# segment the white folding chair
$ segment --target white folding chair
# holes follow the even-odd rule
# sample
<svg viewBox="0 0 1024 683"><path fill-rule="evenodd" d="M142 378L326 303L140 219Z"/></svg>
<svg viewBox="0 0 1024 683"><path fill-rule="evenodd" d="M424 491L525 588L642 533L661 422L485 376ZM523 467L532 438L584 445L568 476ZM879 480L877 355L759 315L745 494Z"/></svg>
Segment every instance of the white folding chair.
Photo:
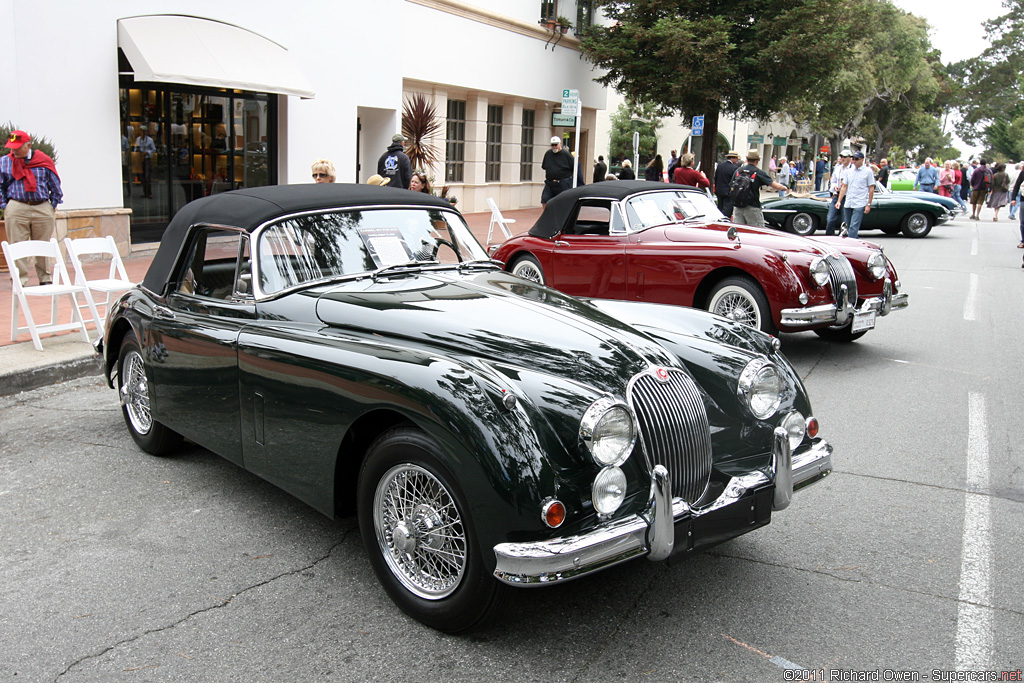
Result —
<svg viewBox="0 0 1024 683"><path fill-rule="evenodd" d="M22 332L29 332L36 350L43 351L39 336L40 331L46 333L78 329L86 342L90 342L85 323L74 296L79 292L83 293L94 320L98 318L89 290L83 286L71 284L56 238L48 241L30 240L10 244L6 240L0 244L9 266L13 282L11 329L11 338L14 342ZM53 282L47 285L22 286L17 260L31 256L54 259ZM36 325L27 301L30 296L51 298L51 323ZM72 306L72 323L58 323L58 303L61 296L67 296ZM19 326L19 305L27 323L26 327Z"/></svg>
<svg viewBox="0 0 1024 683"><path fill-rule="evenodd" d="M92 299L97 311L101 306L104 310L104 316L95 320L99 336L103 336L103 322L109 311L111 295L132 289L135 285L129 279L113 238L109 235L104 237L71 239L66 237L64 243L75 272L75 284L86 287L90 292L103 294L102 303L96 295ZM110 264L107 279L88 279L81 258L87 255L110 256ZM80 311L88 306L88 300L84 303L79 303L75 294L76 303Z"/></svg>
<svg viewBox="0 0 1024 683"><path fill-rule="evenodd" d="M487 235L486 246L490 245L494 227L496 224L507 239L511 238L512 234L508 226L516 222L515 219L507 219L503 217L493 198L487 198L486 200L491 212L491 216Z"/></svg>

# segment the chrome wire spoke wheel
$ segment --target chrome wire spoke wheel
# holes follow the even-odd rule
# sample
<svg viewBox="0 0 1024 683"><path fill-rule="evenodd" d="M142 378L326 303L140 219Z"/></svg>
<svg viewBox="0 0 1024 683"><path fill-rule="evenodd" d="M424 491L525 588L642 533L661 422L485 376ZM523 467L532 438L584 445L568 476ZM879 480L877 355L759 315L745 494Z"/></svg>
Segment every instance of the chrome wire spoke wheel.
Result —
<svg viewBox="0 0 1024 683"><path fill-rule="evenodd" d="M742 291L734 291L730 288L722 291L714 303L712 312L716 314L755 328L760 327L759 312L757 306Z"/></svg>
<svg viewBox="0 0 1024 683"><path fill-rule="evenodd" d="M409 591L424 599L437 600L448 596L458 588L466 569L467 557L466 530L452 495L434 475L424 468L410 464L401 464L391 468L380 480L376 488L373 507L374 527L380 549L391 571Z"/></svg>
<svg viewBox="0 0 1024 683"><path fill-rule="evenodd" d="M150 408L150 402L144 364L142 357L137 351L133 350L126 354L122 368L121 400L126 409L132 427L140 434L148 434L153 424Z"/></svg>
<svg viewBox="0 0 1024 683"><path fill-rule="evenodd" d="M524 279L540 284L545 284L545 279L540 265L532 257L526 256L517 261L512 270L512 274Z"/></svg>

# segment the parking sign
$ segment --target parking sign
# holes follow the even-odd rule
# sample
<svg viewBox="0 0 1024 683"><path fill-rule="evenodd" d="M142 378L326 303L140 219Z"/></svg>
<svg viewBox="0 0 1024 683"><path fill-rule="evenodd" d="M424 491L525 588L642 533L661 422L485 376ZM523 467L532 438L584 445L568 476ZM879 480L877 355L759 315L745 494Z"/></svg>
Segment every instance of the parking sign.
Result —
<svg viewBox="0 0 1024 683"><path fill-rule="evenodd" d="M704 115L694 116L692 124L692 133L691 133L694 137L703 135L704 121Z"/></svg>

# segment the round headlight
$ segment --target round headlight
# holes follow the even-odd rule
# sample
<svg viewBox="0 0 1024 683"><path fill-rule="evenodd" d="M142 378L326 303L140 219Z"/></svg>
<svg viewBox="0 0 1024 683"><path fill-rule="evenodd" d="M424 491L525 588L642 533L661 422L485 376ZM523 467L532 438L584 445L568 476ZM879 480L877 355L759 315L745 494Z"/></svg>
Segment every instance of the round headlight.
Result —
<svg viewBox="0 0 1024 683"><path fill-rule="evenodd" d="M789 444L791 449L796 449L803 440L807 429L805 417L799 411L794 411L787 414L780 424L787 432L789 439Z"/></svg>
<svg viewBox="0 0 1024 683"><path fill-rule="evenodd" d="M626 477L622 470L617 467L606 467L600 471L594 481L592 498L594 506L599 514L606 515L614 513L620 506L625 498L626 490Z"/></svg>
<svg viewBox="0 0 1024 683"><path fill-rule="evenodd" d="M740 398L754 417L763 420L775 413L781 402L784 383L778 371L774 365L765 359L761 358L756 358L749 362L740 375L738 386L738 393Z"/></svg>
<svg viewBox="0 0 1024 683"><path fill-rule="evenodd" d="M809 269L810 276L819 287L825 285L829 280L829 271L827 263L825 259L821 257L816 257L811 263Z"/></svg>
<svg viewBox="0 0 1024 683"><path fill-rule="evenodd" d="M884 277L886 273L886 269L887 261L885 256L880 252L875 252L867 259L867 269L868 273L873 279L878 280Z"/></svg>
<svg viewBox="0 0 1024 683"><path fill-rule="evenodd" d="M636 431L632 415L626 406L609 398L602 398L591 405L585 413L580 426L580 436L596 462L604 466L617 466L623 463L631 453L636 437Z"/></svg>

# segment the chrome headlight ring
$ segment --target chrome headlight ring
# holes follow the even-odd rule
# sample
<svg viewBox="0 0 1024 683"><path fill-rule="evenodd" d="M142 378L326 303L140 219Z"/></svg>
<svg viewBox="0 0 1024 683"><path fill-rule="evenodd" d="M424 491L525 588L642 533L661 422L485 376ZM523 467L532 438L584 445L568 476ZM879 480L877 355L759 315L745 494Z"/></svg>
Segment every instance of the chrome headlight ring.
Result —
<svg viewBox="0 0 1024 683"><path fill-rule="evenodd" d="M780 406L785 387L783 379L775 365L763 357L752 359L746 366L740 375L737 387L738 396L741 402L754 418L761 420L765 420L774 414Z"/></svg>
<svg viewBox="0 0 1024 683"><path fill-rule="evenodd" d="M637 428L631 411L628 406L609 397L602 397L593 403L586 411L581 421L579 433L580 437L597 464L604 467L621 465L630 455L636 440Z"/></svg>
<svg viewBox="0 0 1024 683"><path fill-rule="evenodd" d="M872 279L879 280L885 276L887 271L887 260L883 253L875 251L867 260L867 272Z"/></svg>
<svg viewBox="0 0 1024 683"><path fill-rule="evenodd" d="M819 287L823 287L829 280L829 270L827 260L822 257L816 257L811 263L809 267L809 273L811 278Z"/></svg>

